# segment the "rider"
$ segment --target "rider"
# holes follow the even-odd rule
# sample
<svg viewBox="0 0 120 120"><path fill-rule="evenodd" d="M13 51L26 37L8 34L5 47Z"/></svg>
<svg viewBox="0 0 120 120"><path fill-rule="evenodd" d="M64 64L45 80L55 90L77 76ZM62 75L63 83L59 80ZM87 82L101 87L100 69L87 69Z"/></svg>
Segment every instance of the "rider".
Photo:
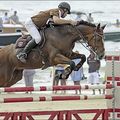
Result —
<svg viewBox="0 0 120 120"><path fill-rule="evenodd" d="M36 15L32 17L28 20L25 22L25 26L27 30L30 34L32 36L32 40L29 41L25 47L21 52L17 54L17 57L20 61L25 63L26 61L27 55L32 49L33 48L39 43L41 42L41 36L38 30L38 27L40 30L40 28L45 26L48 20L52 18L53 22L56 24L67 24L76 25L77 23L77 21L69 20L62 19L60 18L64 18L68 15L66 14L70 14L71 7L70 7L69 3L65 2L61 2L58 6L58 8L54 9L52 9L40 12Z"/></svg>

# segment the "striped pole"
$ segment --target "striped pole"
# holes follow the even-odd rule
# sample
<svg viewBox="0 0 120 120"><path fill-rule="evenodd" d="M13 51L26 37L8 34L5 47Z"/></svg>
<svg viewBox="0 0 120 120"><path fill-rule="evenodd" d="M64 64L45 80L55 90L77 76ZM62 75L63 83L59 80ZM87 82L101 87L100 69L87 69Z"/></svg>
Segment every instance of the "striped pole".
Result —
<svg viewBox="0 0 120 120"><path fill-rule="evenodd" d="M105 68L106 72L105 71L106 79L106 83L108 84L112 84L113 86L114 87L110 90L106 90L106 94L113 94L113 99L105 101L107 102L106 106L107 104L107 108L112 108L112 112L110 112L108 116L110 117L107 119L115 120L120 119L120 113L118 113L114 110L116 110L116 108L120 108L120 101L119 103L120 99L120 71L119 73L120 69L120 51L106 51L106 60L105 58L106 62L106 70Z"/></svg>
<svg viewBox="0 0 120 120"><path fill-rule="evenodd" d="M112 85L110 84L105 84L107 85L103 84L102 84L100 85L82 85L78 86L80 85L76 86L78 85L74 86L47 86L33 87L12 87L0 88L0 92L19 92L34 91L47 91L62 90L73 90L88 89L111 89L112 87Z"/></svg>
<svg viewBox="0 0 120 120"><path fill-rule="evenodd" d="M74 100L81 100L96 99L111 99L114 97L111 95L82 95L78 96L48 96L34 97L30 97L16 98L0 98L0 103L4 103L19 102L31 102L46 101L59 101Z"/></svg>

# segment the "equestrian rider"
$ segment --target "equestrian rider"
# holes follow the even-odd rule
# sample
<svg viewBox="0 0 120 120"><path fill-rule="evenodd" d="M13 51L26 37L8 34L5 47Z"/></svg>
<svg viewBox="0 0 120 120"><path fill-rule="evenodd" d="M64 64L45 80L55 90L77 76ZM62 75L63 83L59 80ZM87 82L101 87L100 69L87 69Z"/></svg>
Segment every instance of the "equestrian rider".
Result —
<svg viewBox="0 0 120 120"><path fill-rule="evenodd" d="M32 17L28 20L25 22L25 26L27 30L32 37L32 40L29 41L25 47L21 52L17 54L17 58L22 62L25 63L26 61L27 55L32 49L33 48L39 43L41 42L41 36L38 30L38 27L40 30L40 28L45 26L48 20L52 18L53 22L56 24L67 24L76 25L77 23L77 21L69 20L62 19L60 18L64 18L68 15L66 14L70 14L71 7L70 6L67 2L61 2L58 6L58 8L54 9L52 9L40 12L36 15Z"/></svg>

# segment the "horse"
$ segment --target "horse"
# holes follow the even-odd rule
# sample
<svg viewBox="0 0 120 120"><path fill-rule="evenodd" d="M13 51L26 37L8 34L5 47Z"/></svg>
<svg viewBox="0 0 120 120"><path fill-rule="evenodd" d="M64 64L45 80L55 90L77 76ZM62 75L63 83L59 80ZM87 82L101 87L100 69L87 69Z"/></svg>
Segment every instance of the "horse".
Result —
<svg viewBox="0 0 120 120"><path fill-rule="evenodd" d="M46 40L41 49L39 45L34 48L28 55L27 61L26 63L22 63L21 61L17 59L16 55L18 50L16 49L15 44L11 44L0 49L0 87L9 87L13 85L22 79L22 73L24 69L34 69L41 68L47 63L49 63L45 68L59 64L68 64L68 66L65 70L65 72L59 77L66 78L67 78L73 70L78 70L83 64L86 60L86 56L84 54L80 54L73 52L73 49L75 45L75 42L79 42L82 38L84 42L98 55L99 59L103 58L105 53L104 42L103 37L104 39L104 34L103 29L104 31L105 26L100 27L100 24L96 25L83 21L78 23L78 25L74 26L68 24L64 25L57 25L52 27L48 27L43 30L40 30L44 32L44 37ZM78 63L75 67L75 64L72 60L72 59L80 58L81 59L80 63Z"/></svg>

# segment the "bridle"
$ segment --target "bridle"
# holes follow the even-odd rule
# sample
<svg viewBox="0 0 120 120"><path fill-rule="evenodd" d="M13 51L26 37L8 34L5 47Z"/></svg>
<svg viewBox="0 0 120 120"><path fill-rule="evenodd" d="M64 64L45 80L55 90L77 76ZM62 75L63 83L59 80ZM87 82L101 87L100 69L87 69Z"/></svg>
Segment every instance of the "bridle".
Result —
<svg viewBox="0 0 120 120"><path fill-rule="evenodd" d="M86 42L89 46L89 42L92 40L94 40L94 46L96 46L92 49L96 52L97 48L97 37L100 37L102 40L104 38L103 34L98 33L96 29L95 29L93 34L92 37L87 41L86 39ZM86 36L88 36L87 34ZM83 37L84 37L84 36L83 35Z"/></svg>
<svg viewBox="0 0 120 120"><path fill-rule="evenodd" d="M79 30L75 27L74 27L76 30L78 34L80 39L82 39L83 39L84 43L80 41L82 40L79 40L79 42L89 51L93 52L98 60L98 56L96 52L97 48L97 43L96 45L97 41L97 37L101 37L103 40L104 36L103 35L98 33L97 30L98 29L95 29L93 34L91 38L88 40L87 39L88 37L86 36L90 35L88 33L85 37L80 31L81 30ZM90 41L93 40L94 38L94 46L96 47L92 48L90 47L89 44ZM84 44L85 44L85 45L84 46Z"/></svg>

